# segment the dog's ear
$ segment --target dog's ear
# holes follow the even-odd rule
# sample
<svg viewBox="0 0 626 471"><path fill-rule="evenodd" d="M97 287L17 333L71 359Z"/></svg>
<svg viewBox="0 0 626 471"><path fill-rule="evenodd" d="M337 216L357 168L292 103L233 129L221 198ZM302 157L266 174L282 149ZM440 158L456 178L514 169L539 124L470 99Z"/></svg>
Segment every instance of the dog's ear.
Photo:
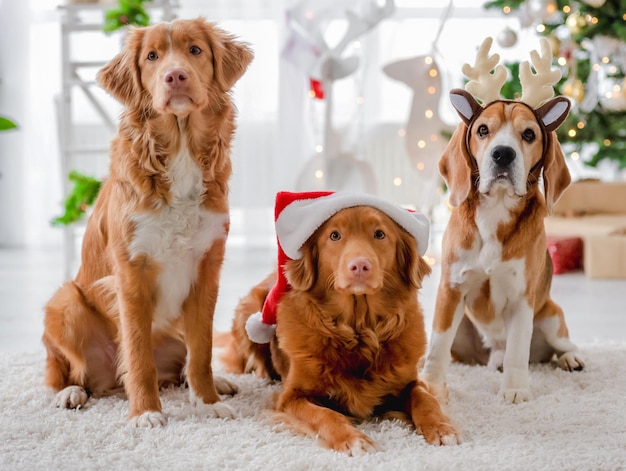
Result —
<svg viewBox="0 0 626 471"><path fill-rule="evenodd" d="M253 59L253 53L247 44L236 41L234 36L229 34L207 22L203 21L212 49L215 80L219 88L222 92L226 92L230 90L235 83L243 74Z"/></svg>
<svg viewBox="0 0 626 471"><path fill-rule="evenodd" d="M459 124L446 147L439 162L439 170L449 189L449 201L452 206L457 207L461 205L468 197L472 183L472 170L469 163L471 157L467 153L465 142L465 135L467 131L467 127L463 122Z"/></svg>
<svg viewBox="0 0 626 471"><path fill-rule="evenodd" d="M417 250L415 239L407 233L402 232L396 251L396 263L403 281L406 285L417 289L421 288L423 278L431 273L431 268L419 254Z"/></svg>
<svg viewBox="0 0 626 471"><path fill-rule="evenodd" d="M116 56L97 73L96 79L100 86L123 104L127 106L135 103L141 99L141 92L142 88L139 65L139 55L144 33L142 28L132 28L129 33L122 51Z"/></svg>
<svg viewBox="0 0 626 471"><path fill-rule="evenodd" d="M544 191L548 212L549 214L553 214L553 209L555 204L571 182L571 177L559 142L555 132L551 132L547 134L548 143L544 163L543 175Z"/></svg>
<svg viewBox="0 0 626 471"><path fill-rule="evenodd" d="M304 254L301 258L296 260L290 260L284 264L284 272L288 282L293 288L302 291L306 291L313 287L317 278L317 250L315 245L308 242L299 250Z"/></svg>

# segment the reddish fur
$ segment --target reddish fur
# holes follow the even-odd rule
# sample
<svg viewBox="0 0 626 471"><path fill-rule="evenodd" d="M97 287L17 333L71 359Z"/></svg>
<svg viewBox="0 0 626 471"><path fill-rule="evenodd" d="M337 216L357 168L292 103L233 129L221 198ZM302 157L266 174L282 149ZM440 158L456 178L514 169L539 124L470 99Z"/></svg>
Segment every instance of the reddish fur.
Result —
<svg viewBox="0 0 626 471"><path fill-rule="evenodd" d="M187 379L206 404L219 400L213 381L211 365L212 322L226 237L215 241L199 262L197 279L182 307L182 315L167 329L152 331L154 309L159 297L156 281L162 268L157 261L140 254L131 259L128 249L136 228L131 219L137 213L157 213L167 206L171 196L167 171L170 158L177 155L185 138L190 155L202 170L204 189L201 206L216 213L228 213L228 180L231 174L230 147L235 127L235 111L228 91L245 70L252 58L250 50L213 25L199 18L132 30L121 52L98 73L98 82L125 106L118 132L111 145L110 177L104 183L87 226L82 248L82 263L75 280L65 283L47 304L43 340L47 350L46 384L57 391L71 385L83 386L96 394L105 394L123 384L129 397L131 417L150 411L162 410L157 386L180 381L188 351ZM173 110L164 98L164 73L171 67L183 68L190 73L186 89L192 101L183 109ZM159 61L151 64L146 58L150 51L158 51ZM202 55L189 55L190 44L199 45ZM169 47L166 34L171 34L173 47Z"/></svg>
<svg viewBox="0 0 626 471"><path fill-rule="evenodd" d="M456 432L436 400L417 376L417 364L425 351L426 341L422 313L417 294L423 277L430 273L430 268L417 253L415 240L382 212L369 207L356 207L342 210L323 224L302 247L303 258L287 262L284 272L293 288L284 295L278 305L276 338L271 345L271 353L250 342L243 329L246 319L260 309L273 281L270 277L254 288L238 306L232 332L233 340L223 357L233 372L242 372L241 365L254 365L258 375L269 377L268 362L282 378L283 385L275 409L301 432L317 434L330 448L350 454L375 447L374 442L354 427L349 418L365 419L380 413L394 413L411 422L429 443L440 444L452 437L456 440ZM373 266L361 294L355 291L356 282L348 273L347 262L357 257L366 257ZM377 229L382 229L387 236L381 240L372 237ZM337 230L341 235L341 241L332 241L329 234Z"/></svg>

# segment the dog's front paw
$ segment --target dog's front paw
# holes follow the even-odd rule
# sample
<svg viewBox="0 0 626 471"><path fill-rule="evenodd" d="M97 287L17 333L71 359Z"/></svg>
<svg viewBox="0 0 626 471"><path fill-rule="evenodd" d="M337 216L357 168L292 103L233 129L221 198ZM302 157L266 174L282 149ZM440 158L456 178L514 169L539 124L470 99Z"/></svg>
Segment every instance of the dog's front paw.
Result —
<svg viewBox="0 0 626 471"><path fill-rule="evenodd" d="M84 388L74 385L65 388L57 393L53 402L56 407L70 409L79 409L88 401L88 395Z"/></svg>
<svg viewBox="0 0 626 471"><path fill-rule="evenodd" d="M225 378L217 375L214 379L214 383L217 390L218 394L229 395L235 395L238 391L238 387L236 384Z"/></svg>
<svg viewBox="0 0 626 471"><path fill-rule="evenodd" d="M354 435L347 439L338 441L338 442L331 444L331 448L349 456L361 456L367 453L377 452L378 447L375 441L363 433L357 431Z"/></svg>
<svg viewBox="0 0 626 471"><path fill-rule="evenodd" d="M203 416L212 418L233 419L236 417L234 410L228 405L223 402L219 401L212 404L206 404L201 402L194 405L198 413Z"/></svg>
<svg viewBox="0 0 626 471"><path fill-rule="evenodd" d="M139 415L132 418L129 423L132 426L139 428L155 428L165 426L167 422L167 418L160 412L156 411L146 411Z"/></svg>
<svg viewBox="0 0 626 471"><path fill-rule="evenodd" d="M580 371L584 369L585 364L581 357L577 353L576 351L569 351L561 355L557 360L557 364L561 369L569 371Z"/></svg>
<svg viewBox="0 0 626 471"><path fill-rule="evenodd" d="M461 439L460 435L452 425L448 423L441 422L435 424L421 425L417 431L419 433L423 435L425 439L429 444L438 446L445 445L443 446L457 445L461 443Z"/></svg>
<svg viewBox="0 0 626 471"><path fill-rule="evenodd" d="M505 403L510 404L519 404L519 403L531 401L533 398L530 388L519 388L517 389L502 389L500 392L500 396L504 399Z"/></svg>

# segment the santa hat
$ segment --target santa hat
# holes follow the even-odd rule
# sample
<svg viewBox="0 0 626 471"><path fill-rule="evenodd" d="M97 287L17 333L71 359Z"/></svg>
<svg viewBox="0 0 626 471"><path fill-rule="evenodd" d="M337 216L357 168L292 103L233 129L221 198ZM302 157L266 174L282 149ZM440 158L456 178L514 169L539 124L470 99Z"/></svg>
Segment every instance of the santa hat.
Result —
<svg viewBox="0 0 626 471"><path fill-rule="evenodd" d="M415 238L419 254L423 256L428 245L430 223L426 217L418 213L408 210L369 194L345 192L279 192L276 197L275 208L275 223L278 245L278 263L277 280L265 300L262 311L256 313L249 317L246 323L246 330L250 339L256 343L267 343L274 337L276 326L276 309L282 295L291 288L284 274L284 266L287 261L300 259L302 255L300 248L323 223L336 213L343 209L358 206L369 206L380 210L386 214Z"/></svg>

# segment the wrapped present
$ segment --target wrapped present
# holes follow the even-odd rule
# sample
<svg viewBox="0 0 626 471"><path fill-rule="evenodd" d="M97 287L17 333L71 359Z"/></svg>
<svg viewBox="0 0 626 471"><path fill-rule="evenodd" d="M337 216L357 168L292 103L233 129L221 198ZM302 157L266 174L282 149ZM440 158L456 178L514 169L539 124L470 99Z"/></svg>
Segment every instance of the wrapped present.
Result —
<svg viewBox="0 0 626 471"><path fill-rule="evenodd" d="M581 268L583 257L583 240L578 237L548 237L547 242L548 250L552 261L554 274L560 274Z"/></svg>

